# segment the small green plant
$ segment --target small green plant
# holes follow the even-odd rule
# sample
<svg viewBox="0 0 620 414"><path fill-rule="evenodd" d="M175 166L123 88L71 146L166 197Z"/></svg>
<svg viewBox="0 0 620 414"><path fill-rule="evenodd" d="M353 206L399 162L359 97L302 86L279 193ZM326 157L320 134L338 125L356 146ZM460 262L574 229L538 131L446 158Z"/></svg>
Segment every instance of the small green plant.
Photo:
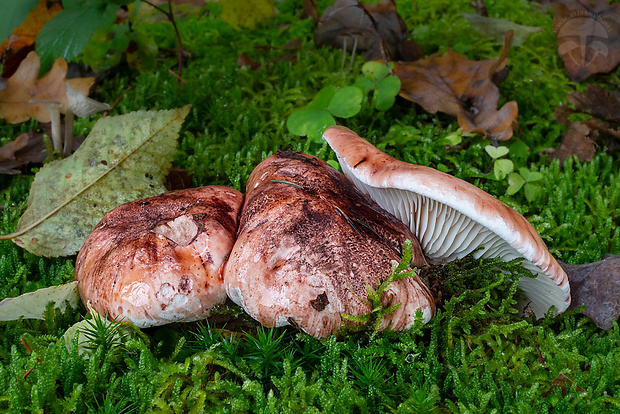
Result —
<svg viewBox="0 0 620 414"><path fill-rule="evenodd" d="M118 316L111 321L106 317L109 315L101 316L97 311L91 311L92 319L87 320L84 328L78 331L85 337L84 348L93 352L100 348L102 348L104 354L111 352L113 353L121 350L123 343L128 337L129 333L123 331L123 326Z"/></svg>
<svg viewBox="0 0 620 414"><path fill-rule="evenodd" d="M357 77L354 85L337 88L333 85L328 85L321 89L310 103L300 110L294 112L287 118L287 127L290 132L296 135L304 135L315 141L320 141L323 132L327 127L337 125L334 117L343 118L350 118L358 114L362 109L363 104L380 111L386 111L391 108L400 89L400 79L391 73L391 68L382 63L370 61L364 64L362 68L362 76ZM372 98L368 99L368 93L373 92Z"/></svg>
<svg viewBox="0 0 620 414"><path fill-rule="evenodd" d="M401 262L392 261L392 270L389 276L375 289L368 282L366 285L368 295L367 299L367 303L371 309L369 313L362 315L356 315L342 314L341 316L347 320L372 326L375 332L379 330L383 317L390 314L402 305L401 301L393 305L390 301L384 304L382 299L383 293L389 289L392 283L416 275L416 268L411 268L412 252L412 244L411 240L405 240L403 247L403 254Z"/></svg>
<svg viewBox="0 0 620 414"><path fill-rule="evenodd" d="M508 154L516 153L523 150L517 143L509 147L502 146L496 147L489 145L485 146L485 151L491 156L494 169L494 178L498 181L502 181L506 179L508 186L506 191L506 195L513 195L523 189L528 202L531 203L537 199L541 191L541 186L534 183L542 180L543 176L540 172L531 171L526 167L518 167L515 172L515 164L511 159L501 158ZM518 153L515 158L520 158ZM526 145L525 151L528 150Z"/></svg>

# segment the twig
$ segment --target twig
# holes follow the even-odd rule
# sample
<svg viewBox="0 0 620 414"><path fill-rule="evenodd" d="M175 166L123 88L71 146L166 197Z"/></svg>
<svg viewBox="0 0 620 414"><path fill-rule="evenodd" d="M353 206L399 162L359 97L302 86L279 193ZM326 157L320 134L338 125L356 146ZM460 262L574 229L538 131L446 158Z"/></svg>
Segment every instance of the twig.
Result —
<svg viewBox="0 0 620 414"><path fill-rule="evenodd" d="M102 117L104 117L108 116L110 111L115 108L115 107L122 99L131 89L131 86L128 86L115 100L110 107L110 108L103 113Z"/></svg>
<svg viewBox="0 0 620 414"><path fill-rule="evenodd" d="M168 11L152 3L148 0L141 0L159 11L165 15L172 24L174 28L177 40L178 71L177 75L177 82L180 82L182 79L183 57L183 48L180 34L172 11L172 7L171 0L168 0Z"/></svg>

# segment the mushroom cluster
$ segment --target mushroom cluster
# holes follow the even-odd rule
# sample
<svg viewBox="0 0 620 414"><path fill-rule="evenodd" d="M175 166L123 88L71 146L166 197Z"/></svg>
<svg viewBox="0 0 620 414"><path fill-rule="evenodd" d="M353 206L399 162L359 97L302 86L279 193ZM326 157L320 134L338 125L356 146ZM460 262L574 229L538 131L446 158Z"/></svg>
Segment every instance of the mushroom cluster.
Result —
<svg viewBox="0 0 620 414"><path fill-rule="evenodd" d="M526 219L477 187L431 168L416 166L393 159L344 127L328 127L323 136L338 156L344 175L314 156L283 150L259 163L248 180L245 197L235 190L216 185L174 192L121 205L107 214L87 239L77 258L76 279L82 300L109 317L121 317L143 328L178 321L194 321L208 317L213 307L229 298L255 319L267 327L292 325L316 337L330 336L373 310L367 299L369 288L375 289L391 275L393 262L402 260L404 240L410 240L413 247L411 268L452 260L472 253L478 257L520 258L536 278L523 278L519 282L532 310L540 318L552 305L559 314L571 303L567 277ZM379 329L405 329L412 326L419 310L426 323L434 314L434 299L416 275L392 282L380 296L383 306L402 304L380 320Z"/></svg>

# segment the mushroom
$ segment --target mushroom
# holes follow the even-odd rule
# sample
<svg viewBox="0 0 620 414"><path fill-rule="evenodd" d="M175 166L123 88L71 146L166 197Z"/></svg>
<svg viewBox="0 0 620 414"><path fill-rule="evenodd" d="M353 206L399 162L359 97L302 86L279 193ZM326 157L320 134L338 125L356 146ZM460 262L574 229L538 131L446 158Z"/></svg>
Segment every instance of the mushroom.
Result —
<svg viewBox="0 0 620 414"><path fill-rule="evenodd" d="M108 104L99 102L87 97L81 92L75 89L71 86L70 82L66 82L66 95L68 103L65 109L65 135L64 150L62 145L60 115L63 105L61 102L38 100L33 99L28 102L43 106L48 112L50 116L53 150L61 152L65 158L71 154L73 146L73 128L74 116L85 117L110 108Z"/></svg>
<svg viewBox="0 0 620 414"><path fill-rule="evenodd" d="M534 274L535 278L524 277L519 280L519 286L530 302L525 304L540 318L554 305L556 314L565 311L570 303L570 289L566 274L547 249L543 241L526 219L521 215L479 188L462 180L431 168L402 162L387 155L349 129L339 126L326 128L323 137L335 152L346 176L363 192L406 224L417 237L429 262L434 263L450 261L473 253L475 257L498 257L505 261L521 258L524 267Z"/></svg>
<svg viewBox="0 0 620 414"><path fill-rule="evenodd" d="M227 300L222 279L222 269L234 242L243 195L236 190L221 186L208 186L167 193L154 197L133 201L115 208L104 216L86 240L77 257L75 275L82 301L89 304L101 314L107 314L110 319L120 317L142 328L180 321L195 321L209 316L211 309Z"/></svg>
<svg viewBox="0 0 620 414"><path fill-rule="evenodd" d="M370 313L367 285L375 288L391 274L392 261L401 259L403 242L407 239L412 240L413 248L412 266L422 266L426 264L416 239L406 226L356 189L345 177L322 160L306 154L289 151L281 151L258 164L249 178L236 241L224 271L224 283L229 297L255 319L267 327L292 325L316 337L326 337L351 324L343 315L360 316ZM416 275L391 283L382 296L383 306L403 304L382 319L379 329L405 329L414 323L417 309L422 311L424 321L428 321L434 312L434 302L429 291Z"/></svg>
<svg viewBox="0 0 620 414"><path fill-rule="evenodd" d="M87 97L81 92L73 88L69 82L66 82L66 92L68 103L65 113L65 139L63 155L65 158L71 154L73 146L73 127L74 115L80 117L85 117L110 108L109 104L99 102Z"/></svg>
<svg viewBox="0 0 620 414"><path fill-rule="evenodd" d="M46 109L50 116L51 127L52 137L52 146L55 151L62 151L61 127L60 118L60 111L62 107L62 103L51 101L37 100L33 99L28 102L38 104L42 106Z"/></svg>

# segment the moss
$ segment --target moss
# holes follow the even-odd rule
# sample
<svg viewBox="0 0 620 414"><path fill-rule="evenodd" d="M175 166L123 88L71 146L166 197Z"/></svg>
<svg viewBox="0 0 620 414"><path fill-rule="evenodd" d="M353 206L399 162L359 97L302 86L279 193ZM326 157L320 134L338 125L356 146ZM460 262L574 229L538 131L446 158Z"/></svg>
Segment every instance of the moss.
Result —
<svg viewBox="0 0 620 414"><path fill-rule="evenodd" d="M321 341L286 328L235 331L216 324L144 330L150 341L137 337L127 342L120 355L96 348L90 358L65 345L62 333L85 317L84 307L62 313L49 311L45 321L1 322L0 338L0 412L95 412L115 408L117 412L549 412L620 412L620 328L603 331L577 312L536 320L519 316L513 306L519 294L513 281L523 270L513 263L467 259L446 266L436 288L444 297L437 316L428 324L405 332L363 333ZM357 56L351 69L341 67L342 51L313 46L311 20L300 20L301 3L289 0L277 4L282 12L272 21L253 30L236 31L219 19L215 5L204 15L179 22L185 47L192 54L186 60L181 84L167 70L176 66L174 53L165 56L158 71L142 74L121 66L98 87L96 99L110 103L122 96L112 115L143 109L158 109L193 104L182 131L175 166L192 171L195 185L224 184L243 190L249 174L260 160L280 149L301 150L325 159L336 159L329 147L287 133L287 115L308 103L325 84L347 85L359 74L363 59ZM529 149L515 163L544 174L537 202L529 202L522 192L507 197L507 183L489 176L490 158L484 151L485 139L467 135L459 147L447 147L441 140L459 129L453 117L426 114L420 107L399 98L388 112L366 110L343 122L392 155L409 162L436 167L473 183L525 214L557 257L572 264L595 261L607 253L620 253L620 176L618 156L600 151L591 163L569 160L563 166L546 158L545 149L557 146L565 129L553 120L553 111L576 86L568 80L557 54L550 13L529 2L488 1L490 15L544 28L510 53L510 75L500 88L503 100L516 100L520 108L518 140ZM501 45L472 31L461 13L469 10L469 1L399 2L398 9L426 53L442 52L451 47L473 59L497 58ZM5 241L0 243L0 298L8 297L71 280L75 258L38 258ZM5 233L13 231L26 203L34 170L20 176L0 178L0 225ZM139 27L163 48L175 48L172 29L166 22ZM295 62L271 62L288 51L256 46L279 46L296 37L303 41ZM16 125L0 124L0 141L4 143L40 125L30 122ZM238 67L237 58L242 51L263 65L256 71ZM84 135L95 119L78 120L76 130ZM321 1L318 6L323 11L329 1Z"/></svg>

